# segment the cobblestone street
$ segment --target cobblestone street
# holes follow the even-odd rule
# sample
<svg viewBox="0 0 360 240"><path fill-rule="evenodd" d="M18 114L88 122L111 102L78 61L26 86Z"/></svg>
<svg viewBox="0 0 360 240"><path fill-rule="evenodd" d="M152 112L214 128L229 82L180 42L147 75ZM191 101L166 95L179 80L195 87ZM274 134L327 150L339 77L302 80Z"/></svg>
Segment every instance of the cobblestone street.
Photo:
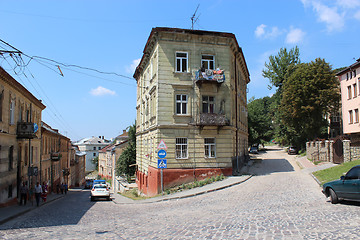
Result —
<svg viewBox="0 0 360 240"><path fill-rule="evenodd" d="M321 189L311 176L297 165L294 156L289 156L281 149L270 148L268 152L258 156L261 160L257 160L249 170L255 176L242 184L221 190L189 198L154 203L118 204L104 201L90 202L88 191L71 192L66 197L43 206L26 214L1 225L0 239L155 239L358 239L360 230L360 213L359 203L345 202L335 205L331 204L321 192Z"/></svg>

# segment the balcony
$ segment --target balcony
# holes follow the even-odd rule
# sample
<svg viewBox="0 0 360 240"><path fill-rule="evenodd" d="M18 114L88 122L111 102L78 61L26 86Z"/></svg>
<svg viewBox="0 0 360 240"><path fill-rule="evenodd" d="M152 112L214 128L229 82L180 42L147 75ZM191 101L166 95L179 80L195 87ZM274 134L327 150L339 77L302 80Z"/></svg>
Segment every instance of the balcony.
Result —
<svg viewBox="0 0 360 240"><path fill-rule="evenodd" d="M202 69L204 68L200 69L195 73L195 77L197 85L198 85L200 88L202 84L206 83L215 84L219 86L220 85L225 81L225 75L224 70L220 70L218 67L216 70L206 69Z"/></svg>
<svg viewBox="0 0 360 240"><path fill-rule="evenodd" d="M61 157L61 154L58 152L52 152L50 155L50 157L52 161L59 161Z"/></svg>
<svg viewBox="0 0 360 240"><path fill-rule="evenodd" d="M17 138L20 139L32 139L36 137L35 132L35 124L31 122L18 122L17 125Z"/></svg>
<svg viewBox="0 0 360 240"><path fill-rule="evenodd" d="M216 126L220 127L222 126L226 126L230 125L230 121L226 118L226 116L222 114L210 113L201 113L200 116L199 120L197 121L195 125L200 126Z"/></svg>

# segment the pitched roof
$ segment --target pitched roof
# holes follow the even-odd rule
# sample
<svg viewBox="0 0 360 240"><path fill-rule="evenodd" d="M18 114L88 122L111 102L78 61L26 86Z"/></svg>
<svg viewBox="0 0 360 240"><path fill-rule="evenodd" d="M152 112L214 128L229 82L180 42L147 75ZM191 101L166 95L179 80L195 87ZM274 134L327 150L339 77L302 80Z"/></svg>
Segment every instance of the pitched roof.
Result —
<svg viewBox="0 0 360 240"><path fill-rule="evenodd" d="M355 63L344 69L337 73L336 72L336 76L338 76L342 75L342 74L352 70L360 66L360 58L358 59L357 59Z"/></svg>

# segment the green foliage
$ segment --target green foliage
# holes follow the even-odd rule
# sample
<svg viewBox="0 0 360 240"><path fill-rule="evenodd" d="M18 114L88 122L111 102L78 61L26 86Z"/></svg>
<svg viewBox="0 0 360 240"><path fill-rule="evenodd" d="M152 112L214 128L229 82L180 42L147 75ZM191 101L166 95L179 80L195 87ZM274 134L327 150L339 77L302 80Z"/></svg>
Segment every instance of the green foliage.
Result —
<svg viewBox="0 0 360 240"><path fill-rule="evenodd" d="M116 163L116 171L117 175L124 175L128 177L128 178L134 175L136 170L135 166L136 162L136 126L134 123L133 125L129 127L129 137L128 144L127 148L123 151Z"/></svg>
<svg viewBox="0 0 360 240"><path fill-rule="evenodd" d="M99 158L97 155L96 157L92 159L92 163L95 165L95 169L98 171L99 166L98 163Z"/></svg>
<svg viewBox="0 0 360 240"><path fill-rule="evenodd" d="M354 161L348 162L335 166L331 168L326 169L314 172L313 175L323 184L327 182L339 179L340 177L341 176L352 168L352 167L360 164L360 160L356 160Z"/></svg>
<svg viewBox="0 0 360 240"><path fill-rule="evenodd" d="M299 146L303 146L306 141L318 138L322 138L326 137L328 123L324 116L336 109L338 109L340 97L339 90L339 85L334 75L330 65L322 59L317 58L316 60L309 63L302 63L297 65L292 74L285 80L283 88L283 94L279 110L282 122L286 125L290 134L288 140L293 144Z"/></svg>
<svg viewBox="0 0 360 240"><path fill-rule="evenodd" d="M291 74L291 69L290 67L300 63L299 52L299 48L296 46L289 51L288 52L286 48L281 48L279 52L276 56L271 55L269 58L269 63L265 63L266 70L265 68L263 71L263 77L268 78L273 86L277 87L280 91L287 76Z"/></svg>
<svg viewBox="0 0 360 240"><path fill-rule="evenodd" d="M249 137L249 141L248 139L250 145L257 144L261 144L267 142L271 140L273 136L273 128L271 110L271 106L273 102L273 99L269 97L265 97L260 99L250 99L248 105L248 119Z"/></svg>

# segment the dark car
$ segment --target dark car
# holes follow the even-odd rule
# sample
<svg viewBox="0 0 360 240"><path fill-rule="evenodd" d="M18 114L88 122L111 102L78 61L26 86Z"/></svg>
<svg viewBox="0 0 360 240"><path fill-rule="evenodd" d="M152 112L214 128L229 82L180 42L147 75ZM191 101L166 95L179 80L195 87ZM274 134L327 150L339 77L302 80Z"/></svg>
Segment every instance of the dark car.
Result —
<svg viewBox="0 0 360 240"><path fill-rule="evenodd" d="M251 146L250 151L249 149L249 153L256 154L258 154L258 147L256 146Z"/></svg>
<svg viewBox="0 0 360 240"><path fill-rule="evenodd" d="M357 165L349 170L346 174L345 176L340 176L342 177L338 180L332 181L324 184L322 192L324 193L326 197L330 197L331 203L335 204L339 202L341 199L354 200L360 200L360 165Z"/></svg>
<svg viewBox="0 0 360 240"><path fill-rule="evenodd" d="M88 179L85 181L85 185L84 188L87 189L91 189L93 184L93 179Z"/></svg>
<svg viewBox="0 0 360 240"><path fill-rule="evenodd" d="M291 154L297 154L298 152L298 151L297 147L293 146L291 146L288 148L288 152L289 156Z"/></svg>

